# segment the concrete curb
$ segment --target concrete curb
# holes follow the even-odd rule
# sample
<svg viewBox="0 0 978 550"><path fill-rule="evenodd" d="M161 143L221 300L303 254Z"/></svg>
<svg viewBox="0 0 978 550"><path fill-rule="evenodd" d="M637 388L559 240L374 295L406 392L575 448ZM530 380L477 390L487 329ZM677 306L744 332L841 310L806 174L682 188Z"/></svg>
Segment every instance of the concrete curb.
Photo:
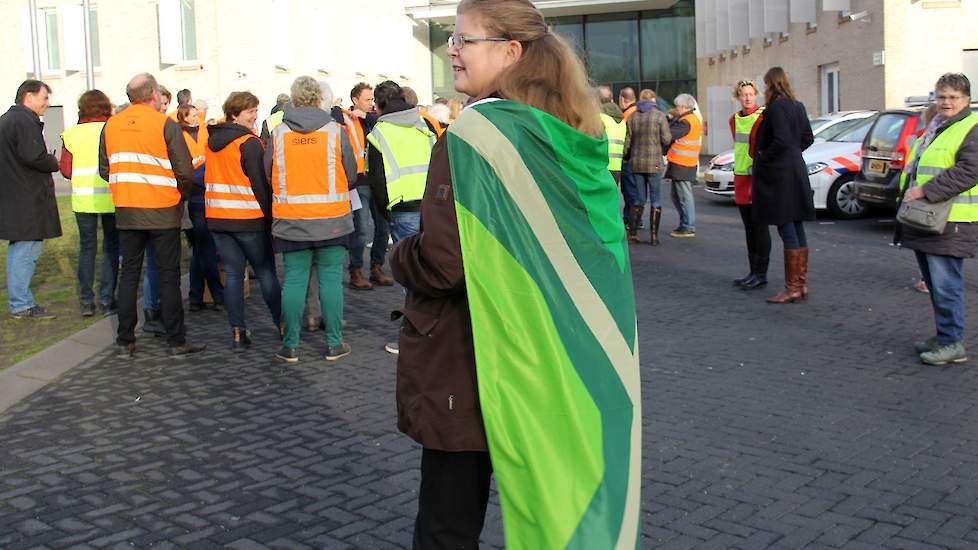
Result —
<svg viewBox="0 0 978 550"><path fill-rule="evenodd" d="M116 327L116 316L112 315L64 339L29 358L18 363L0 373L0 414L73 368L84 363L104 350L114 342Z"/></svg>

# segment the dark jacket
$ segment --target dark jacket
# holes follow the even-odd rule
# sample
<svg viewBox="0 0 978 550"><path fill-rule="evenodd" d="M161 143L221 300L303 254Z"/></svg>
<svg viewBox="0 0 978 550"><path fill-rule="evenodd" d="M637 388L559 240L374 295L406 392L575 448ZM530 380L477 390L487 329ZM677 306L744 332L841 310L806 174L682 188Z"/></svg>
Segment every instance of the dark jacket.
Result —
<svg viewBox="0 0 978 550"><path fill-rule="evenodd" d="M43 136L43 123L35 113L23 105L14 105L0 117L0 239L14 241L34 241L59 237L62 233L54 188L52 173L59 171L58 160L48 152Z"/></svg>
<svg viewBox="0 0 978 550"><path fill-rule="evenodd" d="M189 199L193 183L194 170L191 157L180 125L168 117L164 126L164 135L168 156L181 196L181 202L174 206L165 208L148 208L116 207L116 228L123 230L139 230L180 229L186 206L182 203ZM101 177L107 181L109 180L109 161L105 144L105 134L103 128L99 149L99 169Z"/></svg>
<svg viewBox="0 0 978 550"><path fill-rule="evenodd" d="M487 444L478 395L472 327L466 291L447 142L443 135L433 148L425 193L421 203L422 223L420 232L399 242L389 257L393 277L408 290L404 308L395 313L394 318L404 316L400 333L397 369L396 396L399 429L427 448L448 451L487 451Z"/></svg>
<svg viewBox="0 0 978 550"><path fill-rule="evenodd" d="M372 194L372 199L386 219L390 219L387 207L389 200L382 152L367 142L367 169L366 180L369 184ZM376 122L384 121L403 126L414 127L419 121L423 121L430 131L436 133L430 122L421 118L420 111L416 106L412 106L402 101L394 101L388 107L386 112L378 118ZM421 207L421 200L397 203L391 210L418 212Z"/></svg>
<svg viewBox="0 0 978 550"><path fill-rule="evenodd" d="M663 173L665 166L663 155L669 148L672 138L666 116L655 107L652 101L638 103L638 110L629 117L624 148L624 158L629 161L633 173Z"/></svg>
<svg viewBox="0 0 978 550"><path fill-rule="evenodd" d="M620 123L623 119L623 113L620 107L611 100L601 101L601 109L602 113L612 117L616 122Z"/></svg>
<svg viewBox="0 0 978 550"><path fill-rule="evenodd" d="M781 225L791 222L815 219L815 212L807 168L801 153L812 144L814 139L805 108L802 103L782 97L777 97L766 106L763 118L757 129L754 160L752 171L753 217L756 224L763 225Z"/></svg>
<svg viewBox="0 0 978 550"><path fill-rule="evenodd" d="M949 256L961 258L974 258L978 249L978 223L948 222L942 235L932 235L919 232L905 226L899 226L899 241L904 247L928 254ZM940 202L951 198L975 186L978 182L978 126L969 132L955 156L955 165L929 180L923 187L926 199L932 202ZM937 131L935 137L951 125L969 115L971 111L966 108L960 114L944 123Z"/></svg>
<svg viewBox="0 0 978 550"><path fill-rule="evenodd" d="M272 219L273 246L276 252L287 252L331 246L350 247L350 237L354 230L352 213L343 217L326 220L302 220ZM317 107L306 106L296 107L287 104L284 110L283 124L293 131L302 134L307 134L317 131L330 123L335 122L329 113ZM348 186L351 191L356 187L357 169L352 146L345 131L340 130L340 153L342 166L336 166L335 170L344 170L347 180ZM275 153L274 144L270 143L264 153L263 166L266 177L272 186L276 183L272 179L273 157ZM324 172L328 168L323 166Z"/></svg>
<svg viewBox="0 0 978 550"><path fill-rule="evenodd" d="M193 180L189 201L195 203L203 204L205 188L204 186L205 164L201 164L200 166L194 169ZM188 134L195 143L198 142L200 134L200 126L184 126L182 129L184 133ZM183 137L186 141L186 136Z"/></svg>
<svg viewBox="0 0 978 550"><path fill-rule="evenodd" d="M669 163L664 177L674 181L684 181L695 182L697 179L697 166L692 167L684 166L673 163ZM669 128L672 142L686 135L690 132L690 124L685 120L678 116L669 122ZM669 151L667 146L666 152Z"/></svg>
<svg viewBox="0 0 978 550"><path fill-rule="evenodd" d="M263 166L264 147L259 139L250 130L239 124L229 122L209 126L208 148L215 153L223 150L234 141L246 135L253 136L239 146L241 169L250 181L252 190L264 214L264 219L239 220L207 218L207 224L210 231L229 232L245 232L266 231L271 225L271 190Z"/></svg>

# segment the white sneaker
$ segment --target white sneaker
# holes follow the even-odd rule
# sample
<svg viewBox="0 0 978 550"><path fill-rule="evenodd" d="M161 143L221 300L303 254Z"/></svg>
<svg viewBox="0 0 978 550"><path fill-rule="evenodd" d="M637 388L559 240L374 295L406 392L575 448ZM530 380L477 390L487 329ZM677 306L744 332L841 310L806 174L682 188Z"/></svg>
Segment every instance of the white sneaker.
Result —
<svg viewBox="0 0 978 550"><path fill-rule="evenodd" d="M397 342L389 342L384 347L385 351L392 354L397 355L399 354L399 348Z"/></svg>

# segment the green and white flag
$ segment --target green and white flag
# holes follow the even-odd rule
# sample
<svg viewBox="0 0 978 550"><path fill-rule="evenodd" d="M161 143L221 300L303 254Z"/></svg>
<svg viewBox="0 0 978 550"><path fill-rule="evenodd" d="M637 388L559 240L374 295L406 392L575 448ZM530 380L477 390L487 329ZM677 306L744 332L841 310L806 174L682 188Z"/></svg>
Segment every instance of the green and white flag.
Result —
<svg viewBox="0 0 978 550"><path fill-rule="evenodd" d="M608 140L589 137L549 114L517 102L496 99L472 105L448 128L448 143L466 283L472 318L479 392L492 463L500 493L507 547L513 549L633 549L639 547L641 466L641 404L634 294L617 188L607 168Z"/></svg>

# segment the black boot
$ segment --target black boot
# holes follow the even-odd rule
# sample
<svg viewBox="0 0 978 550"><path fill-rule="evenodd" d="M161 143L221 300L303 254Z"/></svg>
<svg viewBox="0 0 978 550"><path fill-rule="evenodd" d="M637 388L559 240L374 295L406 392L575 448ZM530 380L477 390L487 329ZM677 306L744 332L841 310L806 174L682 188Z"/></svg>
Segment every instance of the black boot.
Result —
<svg viewBox="0 0 978 550"><path fill-rule="evenodd" d="M656 246L660 244L659 237L659 228L661 220L661 208L653 208L650 218L651 232L651 239L650 243L652 246Z"/></svg>
<svg viewBox="0 0 978 550"><path fill-rule="evenodd" d="M732 281L734 286L740 287L754 276L756 272L755 264L756 260L755 256L751 254L748 254L749 266L749 270L748 274L741 278L735 279Z"/></svg>
<svg viewBox="0 0 978 550"><path fill-rule="evenodd" d="M142 327L142 332L156 336L166 336L166 330L162 322L160 310L150 309L144 309L144 321Z"/></svg>
<svg viewBox="0 0 978 550"><path fill-rule="evenodd" d="M636 243L641 242L638 236L638 227L644 211L644 206L632 206L629 213L628 240L629 242Z"/></svg>
<svg viewBox="0 0 978 550"><path fill-rule="evenodd" d="M769 257L761 256L755 256L752 268L753 273L750 278L741 285L742 290L751 290L766 287L767 283L767 273L769 261Z"/></svg>

